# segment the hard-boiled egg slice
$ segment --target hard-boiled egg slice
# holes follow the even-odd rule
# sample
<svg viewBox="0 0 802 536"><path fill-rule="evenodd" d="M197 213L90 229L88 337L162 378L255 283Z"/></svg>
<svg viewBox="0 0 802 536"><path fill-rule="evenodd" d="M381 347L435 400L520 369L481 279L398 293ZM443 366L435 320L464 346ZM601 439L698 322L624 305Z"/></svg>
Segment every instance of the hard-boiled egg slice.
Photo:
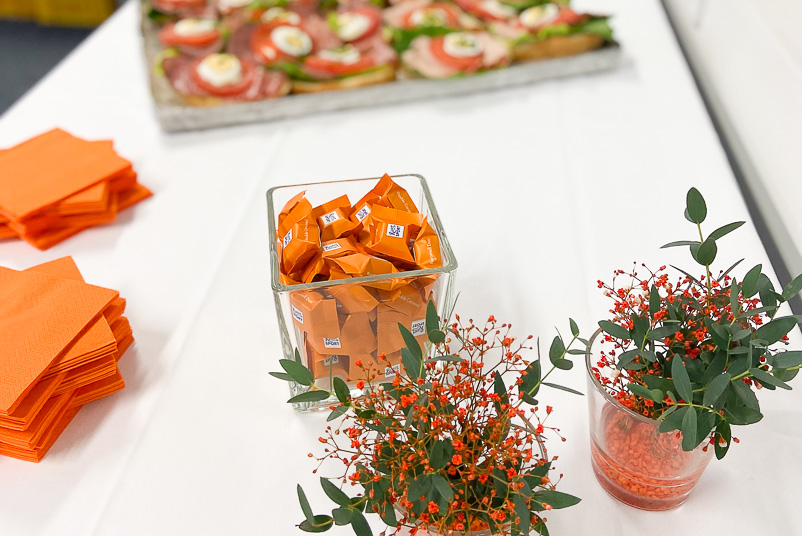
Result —
<svg viewBox="0 0 802 536"><path fill-rule="evenodd" d="M299 28L292 26L277 26L270 34L271 40L279 50L291 56L299 57L308 55L312 51L313 45L311 37L305 32Z"/></svg>
<svg viewBox="0 0 802 536"><path fill-rule="evenodd" d="M345 12L345 13L338 14L336 24L336 33L338 37L344 41L352 41L358 39L364 35L371 26L372 20L364 14L358 13Z"/></svg>
<svg viewBox="0 0 802 536"><path fill-rule="evenodd" d="M545 4L543 5L531 7L523 11L519 16L519 20L524 27L533 28L546 25L555 21L559 16L559 9L557 5L553 4Z"/></svg>
<svg viewBox="0 0 802 536"><path fill-rule="evenodd" d="M472 57L480 55L483 51L483 47L481 43L473 34L461 32L447 34L444 36L443 49L447 54L453 57Z"/></svg>
<svg viewBox="0 0 802 536"><path fill-rule="evenodd" d="M208 19L182 19L174 24L173 31L176 35L183 36L194 36L208 33L214 30L216 26L216 21Z"/></svg>
<svg viewBox="0 0 802 536"><path fill-rule="evenodd" d="M278 21L296 25L301 23L301 17L296 13L280 7L274 7L269 9L262 14L261 19L264 22Z"/></svg>
<svg viewBox="0 0 802 536"><path fill-rule="evenodd" d="M346 45L337 49L323 50L317 54L320 58L346 65L351 65L357 63L361 58L361 54L356 48L351 45Z"/></svg>
<svg viewBox="0 0 802 536"><path fill-rule="evenodd" d="M219 87L239 82L242 78L242 67L239 59L231 54L220 53L209 55L200 62L197 67L197 74L205 81L212 85Z"/></svg>
<svg viewBox="0 0 802 536"><path fill-rule="evenodd" d="M513 18L517 13L515 9L496 0L482 0L480 3L481 8L488 13L500 18Z"/></svg>
<svg viewBox="0 0 802 536"><path fill-rule="evenodd" d="M417 27L441 27L446 25L448 18L444 10L441 8L422 7L413 11L409 19L412 24Z"/></svg>

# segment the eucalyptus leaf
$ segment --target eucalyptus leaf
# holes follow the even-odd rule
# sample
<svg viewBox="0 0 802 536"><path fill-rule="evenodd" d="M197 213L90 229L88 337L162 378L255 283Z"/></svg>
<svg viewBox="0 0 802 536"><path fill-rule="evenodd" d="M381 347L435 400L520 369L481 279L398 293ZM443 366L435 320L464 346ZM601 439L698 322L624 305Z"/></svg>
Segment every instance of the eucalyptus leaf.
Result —
<svg viewBox="0 0 802 536"><path fill-rule="evenodd" d="M321 486L326 495L334 502L340 506L349 506L351 498L326 478L322 477L320 479Z"/></svg>
<svg viewBox="0 0 802 536"><path fill-rule="evenodd" d="M758 264L748 271L744 277L742 283L742 293L746 298L750 298L758 292L757 284L760 274L761 276L762 265Z"/></svg>
<svg viewBox="0 0 802 536"><path fill-rule="evenodd" d="M339 377L333 377L333 384L336 396L341 403L347 403L350 398L350 391L347 385L344 380Z"/></svg>
<svg viewBox="0 0 802 536"><path fill-rule="evenodd" d="M581 396L584 396L583 393L565 386L560 385L548 382L544 382L541 384L555 389L564 391Z"/></svg>
<svg viewBox="0 0 802 536"><path fill-rule="evenodd" d="M571 318L569 318L569 323L571 332L574 337L577 337L579 334L579 330L578 326L575 321Z"/></svg>
<svg viewBox="0 0 802 536"><path fill-rule="evenodd" d="M310 524L314 524L314 515L312 511L305 493L303 489L299 483L296 489L300 505L305 518Z"/></svg>
<svg viewBox="0 0 802 536"><path fill-rule="evenodd" d="M707 209L705 201L701 193L697 189L692 187L689 190L686 195L686 216L691 222L699 224L705 220L707 213Z"/></svg>
<svg viewBox="0 0 802 536"><path fill-rule="evenodd" d="M326 532L333 526L333 520L330 516L324 515L315 515L312 520L305 520L300 523L298 527L305 532L316 533Z"/></svg>
<svg viewBox="0 0 802 536"><path fill-rule="evenodd" d="M679 356L673 356L671 366L672 378L677 390L677 394L684 400L687 402L692 402L693 394L689 376L682 360Z"/></svg>
<svg viewBox="0 0 802 536"><path fill-rule="evenodd" d="M796 296L802 291L802 274L800 274L790 282L783 288L782 295L784 301L787 301Z"/></svg>
<svg viewBox="0 0 802 536"><path fill-rule="evenodd" d="M312 386L314 382L313 376L310 370L297 361L285 359L281 359L279 362L281 366L293 380L302 385L308 386Z"/></svg>
<svg viewBox="0 0 802 536"><path fill-rule="evenodd" d="M689 407L683 416L681 428L683 437L682 440L682 447L684 451L691 451L698 445L697 438L697 413L695 408Z"/></svg>
<svg viewBox="0 0 802 536"><path fill-rule="evenodd" d="M791 388L790 386L778 378L771 374L765 371L758 368L751 368L748 372L764 386L769 385L783 389L790 390Z"/></svg>
<svg viewBox="0 0 802 536"><path fill-rule="evenodd" d="M715 240L708 238L699 246L694 257L699 264L708 266L712 264L716 257L717 253L717 246Z"/></svg>
<svg viewBox="0 0 802 536"><path fill-rule="evenodd" d="M717 240L744 225L745 221L737 221L720 227L711 233L708 238L712 238L713 240Z"/></svg>
<svg viewBox="0 0 802 536"><path fill-rule="evenodd" d="M330 397L331 393L327 391L321 390L314 390L301 393L289 399L287 402L290 403L315 402L324 400Z"/></svg>
<svg viewBox="0 0 802 536"><path fill-rule="evenodd" d="M362 512L358 510L354 510L352 518L351 523L352 528L357 536L373 536L372 530L369 525Z"/></svg>
<svg viewBox="0 0 802 536"><path fill-rule="evenodd" d="M802 365L802 351L788 351L773 355L771 362L772 366L783 369Z"/></svg>
<svg viewBox="0 0 802 536"><path fill-rule="evenodd" d="M722 459L726 454L729 448L731 441L731 431L729 423L725 420L721 420L716 428L714 447L715 454L717 459ZM720 444L720 440L724 440L724 444Z"/></svg>
<svg viewBox="0 0 802 536"><path fill-rule="evenodd" d="M424 358L423 357L422 351L419 343L413 334L403 324L399 322L398 327L406 346L414 357L420 361Z"/></svg>
<svg viewBox="0 0 802 536"><path fill-rule="evenodd" d="M697 241L679 240L681 241L676 241L665 244L660 247L662 249L681 246L689 246L694 245L698 246L701 242Z"/></svg>
<svg viewBox="0 0 802 536"><path fill-rule="evenodd" d="M603 320L598 322L599 327L606 333L611 336L618 339L629 340L630 338L630 334L629 330L621 326L610 321Z"/></svg>
<svg viewBox="0 0 802 536"><path fill-rule="evenodd" d="M726 390L730 384L731 376L729 373L725 372L712 379L707 386L703 398L703 405L710 407L712 407L719 398Z"/></svg>

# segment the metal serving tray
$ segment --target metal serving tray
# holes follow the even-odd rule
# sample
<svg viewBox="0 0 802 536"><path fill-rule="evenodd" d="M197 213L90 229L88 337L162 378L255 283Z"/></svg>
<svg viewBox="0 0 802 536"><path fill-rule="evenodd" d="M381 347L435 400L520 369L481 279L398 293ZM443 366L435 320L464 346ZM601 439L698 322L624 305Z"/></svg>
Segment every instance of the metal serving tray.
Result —
<svg viewBox="0 0 802 536"><path fill-rule="evenodd" d="M254 102L228 104L209 107L189 106L172 88L166 77L157 75L152 68L160 51L157 25L143 14L141 26L152 91L158 120L166 131L196 130L238 124L267 121L315 113L370 106L391 104L428 98L444 97L486 90L492 90L549 79L613 69L621 63L621 46L614 42L594 51L575 56L516 64L509 67L465 77L440 80L408 79L354 89L307 94L291 94L285 97Z"/></svg>

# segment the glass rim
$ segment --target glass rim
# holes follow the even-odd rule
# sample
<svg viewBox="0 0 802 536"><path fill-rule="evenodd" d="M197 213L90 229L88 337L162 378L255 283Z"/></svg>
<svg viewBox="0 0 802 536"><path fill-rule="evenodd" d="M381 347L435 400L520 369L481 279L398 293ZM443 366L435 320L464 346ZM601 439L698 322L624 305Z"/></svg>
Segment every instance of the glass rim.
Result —
<svg viewBox="0 0 802 536"><path fill-rule="evenodd" d="M593 334L588 342L586 353L585 362L587 374L595 389L604 397L606 401L613 405L618 409L623 411L639 421L645 423L658 427L660 423L655 419L647 417L628 408L622 404L610 394L593 374L591 361L593 344L602 333L602 329L598 328Z"/></svg>
<svg viewBox="0 0 802 536"><path fill-rule="evenodd" d="M422 175L415 173L390 175L391 178L414 177L419 181L423 195L430 212L429 216L434 223L445 262L441 267L406 271L389 274L380 274L344 279L285 285L280 281L278 255L275 238L277 232L276 223L276 213L273 204L274 191L289 188L303 188L342 183L349 183L365 181L378 181L382 177L372 177L275 186L267 190L268 226L270 236L269 249L270 256L271 286L274 291L283 292L331 287L336 285L357 284L419 277L423 276L445 274L453 272L458 268L458 264L433 201L426 179Z"/></svg>

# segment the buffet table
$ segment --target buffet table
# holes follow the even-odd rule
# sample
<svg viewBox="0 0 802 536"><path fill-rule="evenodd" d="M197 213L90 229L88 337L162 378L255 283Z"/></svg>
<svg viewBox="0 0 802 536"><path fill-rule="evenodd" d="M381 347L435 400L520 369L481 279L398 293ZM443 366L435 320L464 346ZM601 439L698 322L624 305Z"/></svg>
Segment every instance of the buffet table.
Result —
<svg viewBox="0 0 802 536"><path fill-rule="evenodd" d="M293 120L175 135L164 134L155 122L137 26L138 3L129 2L0 120L0 147L9 146L56 126L87 139L113 139L118 153L132 160L141 180L156 195L125 213L116 224L86 231L44 253L18 242L0 242L0 265L19 269L71 254L89 282L121 291L137 342L119 363L128 388L84 408L40 465L0 458L0 535L25 536L183 534L299 534L293 526L303 518L295 494L296 482L304 485L317 512L329 508L306 453L314 450L326 416L296 414L287 403L286 384L271 377L281 351L270 286L265 191L275 185L415 172L426 177L460 266L457 274L458 312L479 319L491 314L514 325L521 337L530 332L549 340L571 315L588 337L609 307L595 283L637 259L655 267L670 262L687 268L687 250L658 250L660 244L689 237L681 212L686 190L695 184L709 201L711 228L749 215L659 1L577 0L579 8L616 14L612 22L626 57L617 71L455 98L310 116ZM566 442L550 445L563 478L559 489L584 498L577 507L548 515L551 534L802 534L802 519L791 509L800 490L798 453L802 447L802 394L796 390L763 397L764 422L735 432L741 441L722 462L712 462L686 505L666 513L645 513L617 503L598 486L590 467L585 399L555 390L548 395ZM770 265L753 226L746 225L737 240L720 241L722 265L746 255L750 264ZM560 382L585 391L583 367L578 364ZM351 534L350 528L334 527L331 534Z"/></svg>

